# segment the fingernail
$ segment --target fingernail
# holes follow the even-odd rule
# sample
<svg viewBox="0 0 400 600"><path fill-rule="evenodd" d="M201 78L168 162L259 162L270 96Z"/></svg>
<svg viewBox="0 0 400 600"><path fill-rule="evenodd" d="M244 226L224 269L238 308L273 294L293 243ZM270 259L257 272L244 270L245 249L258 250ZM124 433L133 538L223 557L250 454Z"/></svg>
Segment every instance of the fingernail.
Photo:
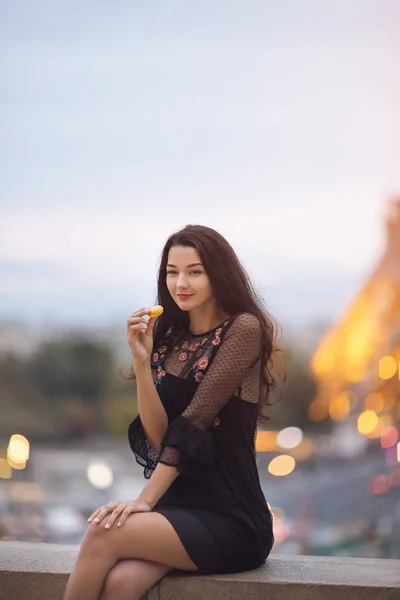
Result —
<svg viewBox="0 0 400 600"><path fill-rule="evenodd" d="M96 517L94 520L95 522L99 522L99 518Z"/></svg>
<svg viewBox="0 0 400 600"><path fill-rule="evenodd" d="M90 521L93 519L89 518L87 520L88 522L92 522Z"/></svg>
<svg viewBox="0 0 400 600"><path fill-rule="evenodd" d="M106 529L107 527L107 530L110 526L110 525L108 522L105 526Z"/></svg>
<svg viewBox="0 0 400 600"><path fill-rule="evenodd" d="M119 522L118 521L117 526L121 526L121 522Z"/></svg>

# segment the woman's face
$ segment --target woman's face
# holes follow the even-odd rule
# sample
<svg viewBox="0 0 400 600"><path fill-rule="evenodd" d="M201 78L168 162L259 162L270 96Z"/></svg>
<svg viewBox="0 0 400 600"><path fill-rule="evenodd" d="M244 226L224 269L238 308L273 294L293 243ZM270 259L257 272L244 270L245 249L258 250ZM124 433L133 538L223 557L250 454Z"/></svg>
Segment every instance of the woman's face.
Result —
<svg viewBox="0 0 400 600"><path fill-rule="evenodd" d="M208 302L214 297L214 293L204 267L201 262L200 256L195 248L183 246L171 247L169 251L166 272L166 281L168 289L173 299L181 309L187 311L192 310ZM190 296L184 297L185 294Z"/></svg>

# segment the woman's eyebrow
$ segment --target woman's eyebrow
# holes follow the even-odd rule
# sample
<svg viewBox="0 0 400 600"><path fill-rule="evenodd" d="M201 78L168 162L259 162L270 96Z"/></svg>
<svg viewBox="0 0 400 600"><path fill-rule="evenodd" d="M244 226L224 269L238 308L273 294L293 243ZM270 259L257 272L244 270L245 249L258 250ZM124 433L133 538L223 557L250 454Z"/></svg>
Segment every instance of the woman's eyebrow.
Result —
<svg viewBox="0 0 400 600"><path fill-rule="evenodd" d="M188 268L200 265L201 266L203 266L203 264L199 262L198 263L194 263L187 265L187 269ZM177 268L176 265L171 264L167 264L167 267L173 267Z"/></svg>

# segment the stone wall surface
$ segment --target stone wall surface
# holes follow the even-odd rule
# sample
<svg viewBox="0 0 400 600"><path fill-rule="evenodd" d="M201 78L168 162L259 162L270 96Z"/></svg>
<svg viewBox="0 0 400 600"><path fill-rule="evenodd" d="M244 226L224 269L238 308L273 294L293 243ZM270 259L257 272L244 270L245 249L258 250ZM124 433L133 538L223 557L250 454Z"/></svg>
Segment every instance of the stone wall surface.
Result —
<svg viewBox="0 0 400 600"><path fill-rule="evenodd" d="M300 556L270 556L264 566L252 571L227 575L199 575L181 572L168 575L147 594L147 600L315 600L400 600L400 561L389 559L364 559ZM46 544L33 544L18 542L0 542L0 600L61 600L67 579L76 558L78 547Z"/></svg>

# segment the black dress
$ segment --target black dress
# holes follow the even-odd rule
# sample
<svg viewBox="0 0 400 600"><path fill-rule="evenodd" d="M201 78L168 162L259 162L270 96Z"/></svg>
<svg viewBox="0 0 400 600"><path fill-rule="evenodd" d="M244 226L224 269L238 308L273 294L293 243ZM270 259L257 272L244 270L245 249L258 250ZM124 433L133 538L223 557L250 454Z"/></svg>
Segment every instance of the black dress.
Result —
<svg viewBox="0 0 400 600"><path fill-rule="evenodd" d="M152 367L155 384L168 417L169 426L162 441L159 455L149 444L139 414L129 426L129 443L138 463L144 467L144 476L149 479L158 462L176 467L180 474L152 510L164 515L174 527L188 554L201 573L226 573L250 570L262 565L269 554L274 543L272 516L261 488L255 458L255 441L259 398L264 388L261 378L261 331L258 319L249 313L237 313L209 332L198 335L183 331L178 338L168 335L153 352Z"/></svg>

